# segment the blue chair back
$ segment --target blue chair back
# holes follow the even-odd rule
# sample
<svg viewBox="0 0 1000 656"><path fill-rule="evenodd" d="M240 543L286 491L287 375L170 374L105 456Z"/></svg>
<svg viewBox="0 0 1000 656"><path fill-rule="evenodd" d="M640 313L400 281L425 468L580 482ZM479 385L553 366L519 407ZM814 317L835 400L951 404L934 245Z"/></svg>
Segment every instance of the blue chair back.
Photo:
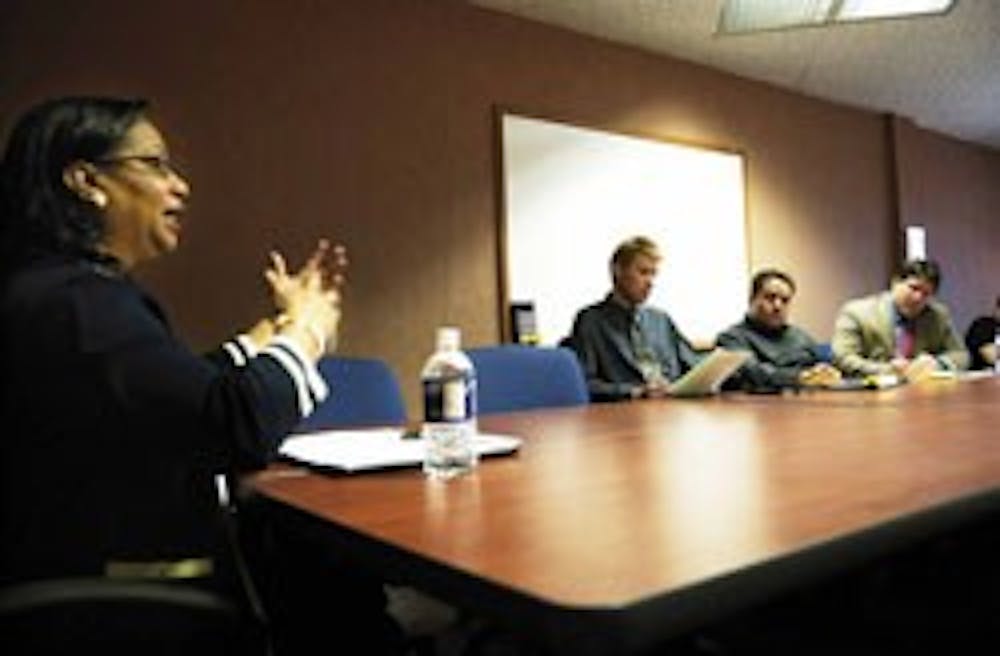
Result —
<svg viewBox="0 0 1000 656"><path fill-rule="evenodd" d="M487 414L544 407L557 407L582 405L589 402L585 379L578 360L574 352L564 347L535 347L509 344L489 347L473 348L466 351L476 369L478 384L478 405L480 414Z"/></svg>
<svg viewBox="0 0 1000 656"><path fill-rule="evenodd" d="M380 359L327 356L319 361L318 368L329 388L329 396L295 430L299 432L335 427L387 425L404 425L406 421L405 403L398 383L392 369Z"/></svg>
<svg viewBox="0 0 1000 656"><path fill-rule="evenodd" d="M816 354L820 361L830 363L833 359L833 354L831 344L828 342L817 343L815 350Z"/></svg>

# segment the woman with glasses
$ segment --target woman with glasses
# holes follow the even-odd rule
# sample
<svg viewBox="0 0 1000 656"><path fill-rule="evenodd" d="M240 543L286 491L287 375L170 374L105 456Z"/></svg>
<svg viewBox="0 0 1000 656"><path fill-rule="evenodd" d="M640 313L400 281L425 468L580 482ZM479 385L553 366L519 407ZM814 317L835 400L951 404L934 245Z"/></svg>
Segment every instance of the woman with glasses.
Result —
<svg viewBox="0 0 1000 656"><path fill-rule="evenodd" d="M205 587L238 600L253 599L228 524L226 475L261 467L273 457L280 442L328 393L314 363L335 343L340 314L339 292L345 260L342 248L322 243L299 272L289 273L281 256L275 252L265 273L275 300L275 313L206 356L193 355L173 334L162 309L130 276L134 268L177 249L191 190L188 181L171 165L165 139L149 117L145 101L107 98L68 98L43 103L26 113L12 130L0 170L0 418L0 586L41 579L91 577L131 580L162 580Z"/></svg>

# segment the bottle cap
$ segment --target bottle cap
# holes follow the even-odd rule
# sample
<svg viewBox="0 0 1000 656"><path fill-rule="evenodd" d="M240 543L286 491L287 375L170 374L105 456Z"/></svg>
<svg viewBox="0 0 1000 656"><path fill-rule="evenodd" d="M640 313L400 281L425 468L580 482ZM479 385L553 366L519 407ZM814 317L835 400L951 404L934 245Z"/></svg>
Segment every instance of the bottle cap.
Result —
<svg viewBox="0 0 1000 656"><path fill-rule="evenodd" d="M442 351L454 351L460 349L461 336L460 329L456 327L439 327L437 333L437 350Z"/></svg>

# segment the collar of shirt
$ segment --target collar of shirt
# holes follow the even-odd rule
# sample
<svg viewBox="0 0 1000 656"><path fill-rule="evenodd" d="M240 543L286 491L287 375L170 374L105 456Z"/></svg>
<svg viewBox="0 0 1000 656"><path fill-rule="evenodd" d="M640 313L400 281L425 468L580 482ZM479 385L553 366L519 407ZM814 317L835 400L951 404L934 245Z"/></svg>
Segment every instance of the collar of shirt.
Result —
<svg viewBox="0 0 1000 656"><path fill-rule="evenodd" d="M639 323L643 310L643 306L632 305L612 292L606 297L607 306L611 308L630 324Z"/></svg>
<svg viewBox="0 0 1000 656"><path fill-rule="evenodd" d="M890 304L890 308L893 326L903 328L909 330L913 330L917 317L909 318L904 317L899 311L895 304L891 302Z"/></svg>
<svg viewBox="0 0 1000 656"><path fill-rule="evenodd" d="M749 314L745 316L745 323L752 331L772 339L777 339L782 337L788 329L787 323L778 328L773 328L768 326L752 317Z"/></svg>

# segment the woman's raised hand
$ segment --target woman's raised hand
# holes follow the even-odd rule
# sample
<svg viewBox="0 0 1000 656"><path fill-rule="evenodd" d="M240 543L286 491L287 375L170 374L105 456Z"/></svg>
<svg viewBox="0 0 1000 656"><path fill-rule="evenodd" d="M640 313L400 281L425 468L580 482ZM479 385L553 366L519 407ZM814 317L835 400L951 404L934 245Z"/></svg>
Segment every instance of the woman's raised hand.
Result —
<svg viewBox="0 0 1000 656"><path fill-rule="evenodd" d="M284 257L277 251L270 252L271 266L263 272L270 286L275 305L279 312L287 310L290 304L294 303L294 297L306 288L334 289L339 291L344 284L347 263L346 250L342 245L331 246L328 240L320 239L315 250L295 275L289 273Z"/></svg>
<svg viewBox="0 0 1000 656"><path fill-rule="evenodd" d="M331 351L336 342L340 316L340 293L344 283L347 263L346 250L342 245L331 246L329 240L321 239L316 249L301 268L294 274L289 273L285 259L278 251L272 251L270 255L271 263L264 273L266 279L269 284L279 317L276 321L276 328L279 333L298 337L309 345L309 350L318 357L324 352Z"/></svg>

